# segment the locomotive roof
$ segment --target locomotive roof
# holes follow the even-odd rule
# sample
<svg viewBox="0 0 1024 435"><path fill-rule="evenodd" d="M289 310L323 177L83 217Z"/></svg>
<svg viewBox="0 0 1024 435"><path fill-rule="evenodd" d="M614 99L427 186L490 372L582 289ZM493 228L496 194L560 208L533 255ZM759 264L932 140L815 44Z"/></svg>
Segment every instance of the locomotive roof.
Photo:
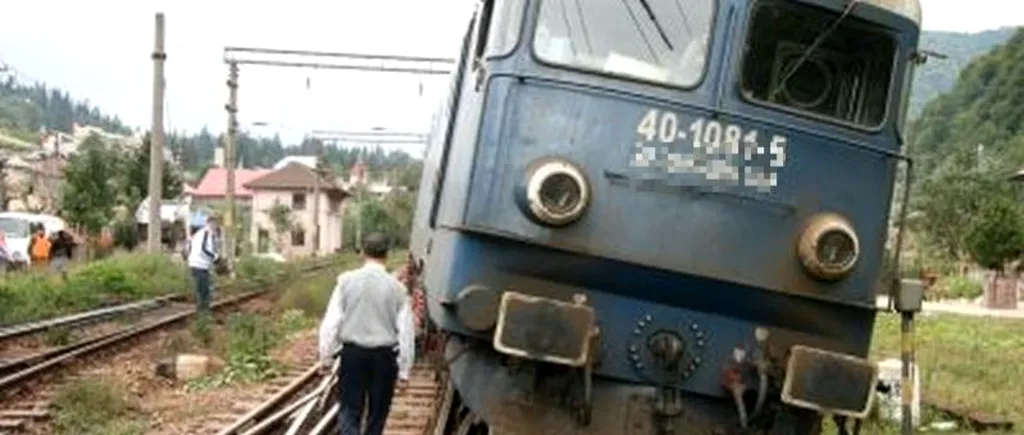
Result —
<svg viewBox="0 0 1024 435"><path fill-rule="evenodd" d="M922 21L922 10L920 0L860 0L865 3L870 4L888 10L912 20L919 28Z"/></svg>

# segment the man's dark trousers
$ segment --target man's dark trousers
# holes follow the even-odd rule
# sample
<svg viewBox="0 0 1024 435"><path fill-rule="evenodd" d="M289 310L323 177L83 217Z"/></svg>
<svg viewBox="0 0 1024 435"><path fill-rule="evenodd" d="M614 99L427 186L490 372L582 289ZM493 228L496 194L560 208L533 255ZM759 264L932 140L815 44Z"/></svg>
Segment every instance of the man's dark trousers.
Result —
<svg viewBox="0 0 1024 435"><path fill-rule="evenodd" d="M369 348L347 342L343 344L339 371L340 403L339 424L341 428L341 435L381 435L385 426L391 403L397 375L397 354L393 346ZM366 431L360 431L365 402L368 407Z"/></svg>
<svg viewBox="0 0 1024 435"><path fill-rule="evenodd" d="M211 295L210 282L210 273L208 269L204 269L192 267L191 270L195 283L197 310L198 312L205 313L209 312Z"/></svg>

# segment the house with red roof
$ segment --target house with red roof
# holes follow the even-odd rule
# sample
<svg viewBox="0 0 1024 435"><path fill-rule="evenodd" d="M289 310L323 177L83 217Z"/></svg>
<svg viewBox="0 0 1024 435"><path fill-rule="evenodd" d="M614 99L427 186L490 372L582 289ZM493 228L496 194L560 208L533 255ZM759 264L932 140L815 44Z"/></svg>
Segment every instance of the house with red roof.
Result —
<svg viewBox="0 0 1024 435"><path fill-rule="evenodd" d="M195 187L188 190L185 194L192 210L225 210L227 206L227 168L216 166L209 169ZM235 169L236 224L244 226L250 215L253 192L247 188L245 184L273 171L268 169Z"/></svg>
<svg viewBox="0 0 1024 435"><path fill-rule="evenodd" d="M320 256L341 250L345 199L350 195L345 189L337 185L330 176L319 174L303 162L291 161L243 185L252 195L252 202L249 233L250 241L258 252L276 252L287 257L306 256L316 252ZM286 216L276 217L274 209L283 205L288 211ZM319 241L314 242L319 225ZM314 194L319 187L319 198Z"/></svg>

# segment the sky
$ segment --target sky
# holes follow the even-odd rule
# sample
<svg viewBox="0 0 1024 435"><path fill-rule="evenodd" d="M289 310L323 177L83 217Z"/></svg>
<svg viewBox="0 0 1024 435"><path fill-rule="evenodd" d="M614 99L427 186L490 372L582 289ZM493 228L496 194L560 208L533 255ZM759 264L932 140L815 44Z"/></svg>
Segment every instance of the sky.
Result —
<svg viewBox="0 0 1024 435"><path fill-rule="evenodd" d="M14 67L21 78L40 81L69 90L75 98L87 99L107 113L116 114L130 126L146 128L151 124L153 69L154 13L165 12L167 60L164 129L196 132L205 125L216 134L226 126L227 68L223 61L223 47L234 46L429 57L454 57L473 8L474 0L290 0L285 2L225 0L35 0L5 3L0 23L0 60ZM277 134L292 142L315 130L365 131L377 128L406 132L427 132L431 116L447 89L449 79L442 75L431 76L374 72L283 68L243 65L240 70L238 111L239 127L259 136ZM974 32L1001 27L1024 25L1024 0L922 0L925 30ZM414 154L420 154L419 145L403 145Z"/></svg>

